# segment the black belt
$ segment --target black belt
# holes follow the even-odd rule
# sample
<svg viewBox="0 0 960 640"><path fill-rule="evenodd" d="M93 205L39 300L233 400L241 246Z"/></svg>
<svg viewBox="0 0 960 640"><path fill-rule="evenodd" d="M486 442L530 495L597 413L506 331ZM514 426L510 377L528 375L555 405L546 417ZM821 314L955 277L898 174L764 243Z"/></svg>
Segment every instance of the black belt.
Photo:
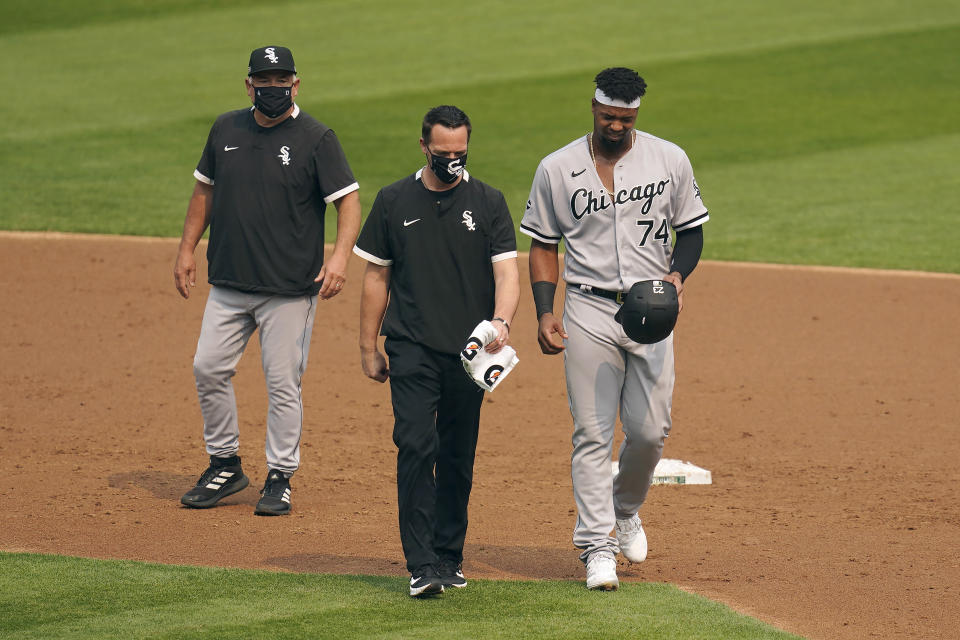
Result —
<svg viewBox="0 0 960 640"><path fill-rule="evenodd" d="M612 291L601 289L590 285L576 284L572 284L568 285L584 293L592 294L601 297L609 299L614 301L618 304L623 304L627 292Z"/></svg>

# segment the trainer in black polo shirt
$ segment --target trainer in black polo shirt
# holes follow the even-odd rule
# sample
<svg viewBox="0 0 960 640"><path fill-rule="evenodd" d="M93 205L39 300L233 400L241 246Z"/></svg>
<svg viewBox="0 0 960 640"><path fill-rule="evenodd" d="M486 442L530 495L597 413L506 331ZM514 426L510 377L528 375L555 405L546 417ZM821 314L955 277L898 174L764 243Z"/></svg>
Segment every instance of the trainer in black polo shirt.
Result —
<svg viewBox="0 0 960 640"><path fill-rule="evenodd" d="M206 228L211 227L208 251L210 292L206 304L193 367L204 426L204 437L210 465L193 488L180 499L188 507L207 508L250 484L240 462L238 417L231 379L251 335L258 329L264 375L269 395L265 446L267 474L255 512L260 515L284 515L291 511L290 478L299 467L303 412L301 380L306 368L318 299L334 298L344 287L347 263L361 223L358 187L334 132L304 112L294 102L300 87L291 51L284 47L262 47L251 52L246 81L247 93L254 107L225 113L216 119L194 174L196 181L188 209L174 272L176 288L187 299L196 279L195 248ZM327 203L334 203L338 217L336 243L328 259L324 261L324 218Z"/></svg>
<svg viewBox="0 0 960 640"><path fill-rule="evenodd" d="M429 111L424 119L420 143L429 163L424 169L380 190L353 251L368 261L362 293L360 346L364 374L378 381L390 380L395 422L393 438L398 448L397 478L400 536L411 580L411 596L439 594L445 586L466 587L461 567L483 392L464 371L458 355L472 331L482 320L492 320L499 337L486 348L494 354L507 343L509 327L518 304L519 288L514 227L503 194L464 171L471 123L459 108L442 105ZM389 366L377 347L377 332L384 334Z"/></svg>

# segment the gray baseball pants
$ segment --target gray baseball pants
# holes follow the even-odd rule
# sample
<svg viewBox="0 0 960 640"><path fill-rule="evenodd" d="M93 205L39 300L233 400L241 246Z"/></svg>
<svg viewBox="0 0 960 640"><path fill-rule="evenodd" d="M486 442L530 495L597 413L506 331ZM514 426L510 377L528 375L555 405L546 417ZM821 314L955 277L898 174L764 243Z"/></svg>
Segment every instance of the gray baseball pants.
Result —
<svg viewBox="0 0 960 640"><path fill-rule="evenodd" d="M208 454L220 457L234 456L239 450L239 432L236 402L231 380L251 335L259 327L262 364L269 398L265 450L268 467L284 472L288 477L298 469L303 418L301 379L306 368L316 305L316 296L291 297L244 292L215 285L210 292L205 309L193 367L204 426L204 437Z"/></svg>
<svg viewBox="0 0 960 640"><path fill-rule="evenodd" d="M571 463L573 488L578 514L573 536L574 545L582 551L580 558L585 562L590 554L599 551L620 552L616 538L610 535L616 519L633 517L644 502L671 426L672 393L675 379L674 368L673 335L654 345L641 345L628 338L614 318L618 304L609 300L568 287L564 311L564 328L569 337L565 342L564 360L569 403L574 423L573 448ZM618 411L623 427L624 439L619 452L619 473L614 478L611 467L612 448Z"/></svg>

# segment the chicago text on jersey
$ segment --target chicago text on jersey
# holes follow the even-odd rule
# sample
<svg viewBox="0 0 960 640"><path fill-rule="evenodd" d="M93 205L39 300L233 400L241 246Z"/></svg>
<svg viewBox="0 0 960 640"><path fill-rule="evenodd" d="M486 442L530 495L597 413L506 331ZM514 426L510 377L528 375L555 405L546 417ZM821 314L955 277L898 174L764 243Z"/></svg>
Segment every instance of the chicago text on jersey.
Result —
<svg viewBox="0 0 960 640"><path fill-rule="evenodd" d="M571 211L575 219L580 220L584 215L597 212L606 209L613 203L621 205L631 201L646 200L641 207L641 212L647 215L652 205L652 201L655 196L662 195L665 187L670 181L669 179L650 183L644 186L638 185L629 190L623 188L617 192L613 202L608 202L606 189L602 192L599 201L595 196L593 191L585 188L580 188L573 192L570 203Z"/></svg>

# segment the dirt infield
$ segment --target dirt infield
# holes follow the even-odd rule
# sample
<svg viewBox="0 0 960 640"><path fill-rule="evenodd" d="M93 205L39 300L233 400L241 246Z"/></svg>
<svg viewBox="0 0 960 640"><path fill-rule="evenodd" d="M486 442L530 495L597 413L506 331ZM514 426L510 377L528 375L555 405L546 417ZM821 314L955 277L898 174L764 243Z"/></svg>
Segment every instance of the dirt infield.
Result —
<svg viewBox="0 0 960 640"><path fill-rule="evenodd" d="M960 626L960 561L956 552L960 533L960 277L703 263L691 280L678 329L674 428L664 453L713 470L712 486L654 487L642 514L652 550L645 564L619 567L623 579L670 582L810 638L952 638ZM266 398L255 339L235 379L241 419L242 453L252 486L211 511L182 509L177 500L206 465L191 367L207 286L189 301L180 300L171 283L175 241L0 234L0 292L6 325L0 349L0 549L192 564L316 572L404 574L397 530L390 390L361 376L357 344L360 260L354 259L345 293L320 305L304 388L306 415L301 469L293 480L294 514L283 518L254 518L252 511L265 475L263 445ZM523 261L523 298L512 336L522 362L484 407L465 561L467 577L583 579L571 540L574 513L569 468L571 429L560 360L540 355Z"/></svg>

